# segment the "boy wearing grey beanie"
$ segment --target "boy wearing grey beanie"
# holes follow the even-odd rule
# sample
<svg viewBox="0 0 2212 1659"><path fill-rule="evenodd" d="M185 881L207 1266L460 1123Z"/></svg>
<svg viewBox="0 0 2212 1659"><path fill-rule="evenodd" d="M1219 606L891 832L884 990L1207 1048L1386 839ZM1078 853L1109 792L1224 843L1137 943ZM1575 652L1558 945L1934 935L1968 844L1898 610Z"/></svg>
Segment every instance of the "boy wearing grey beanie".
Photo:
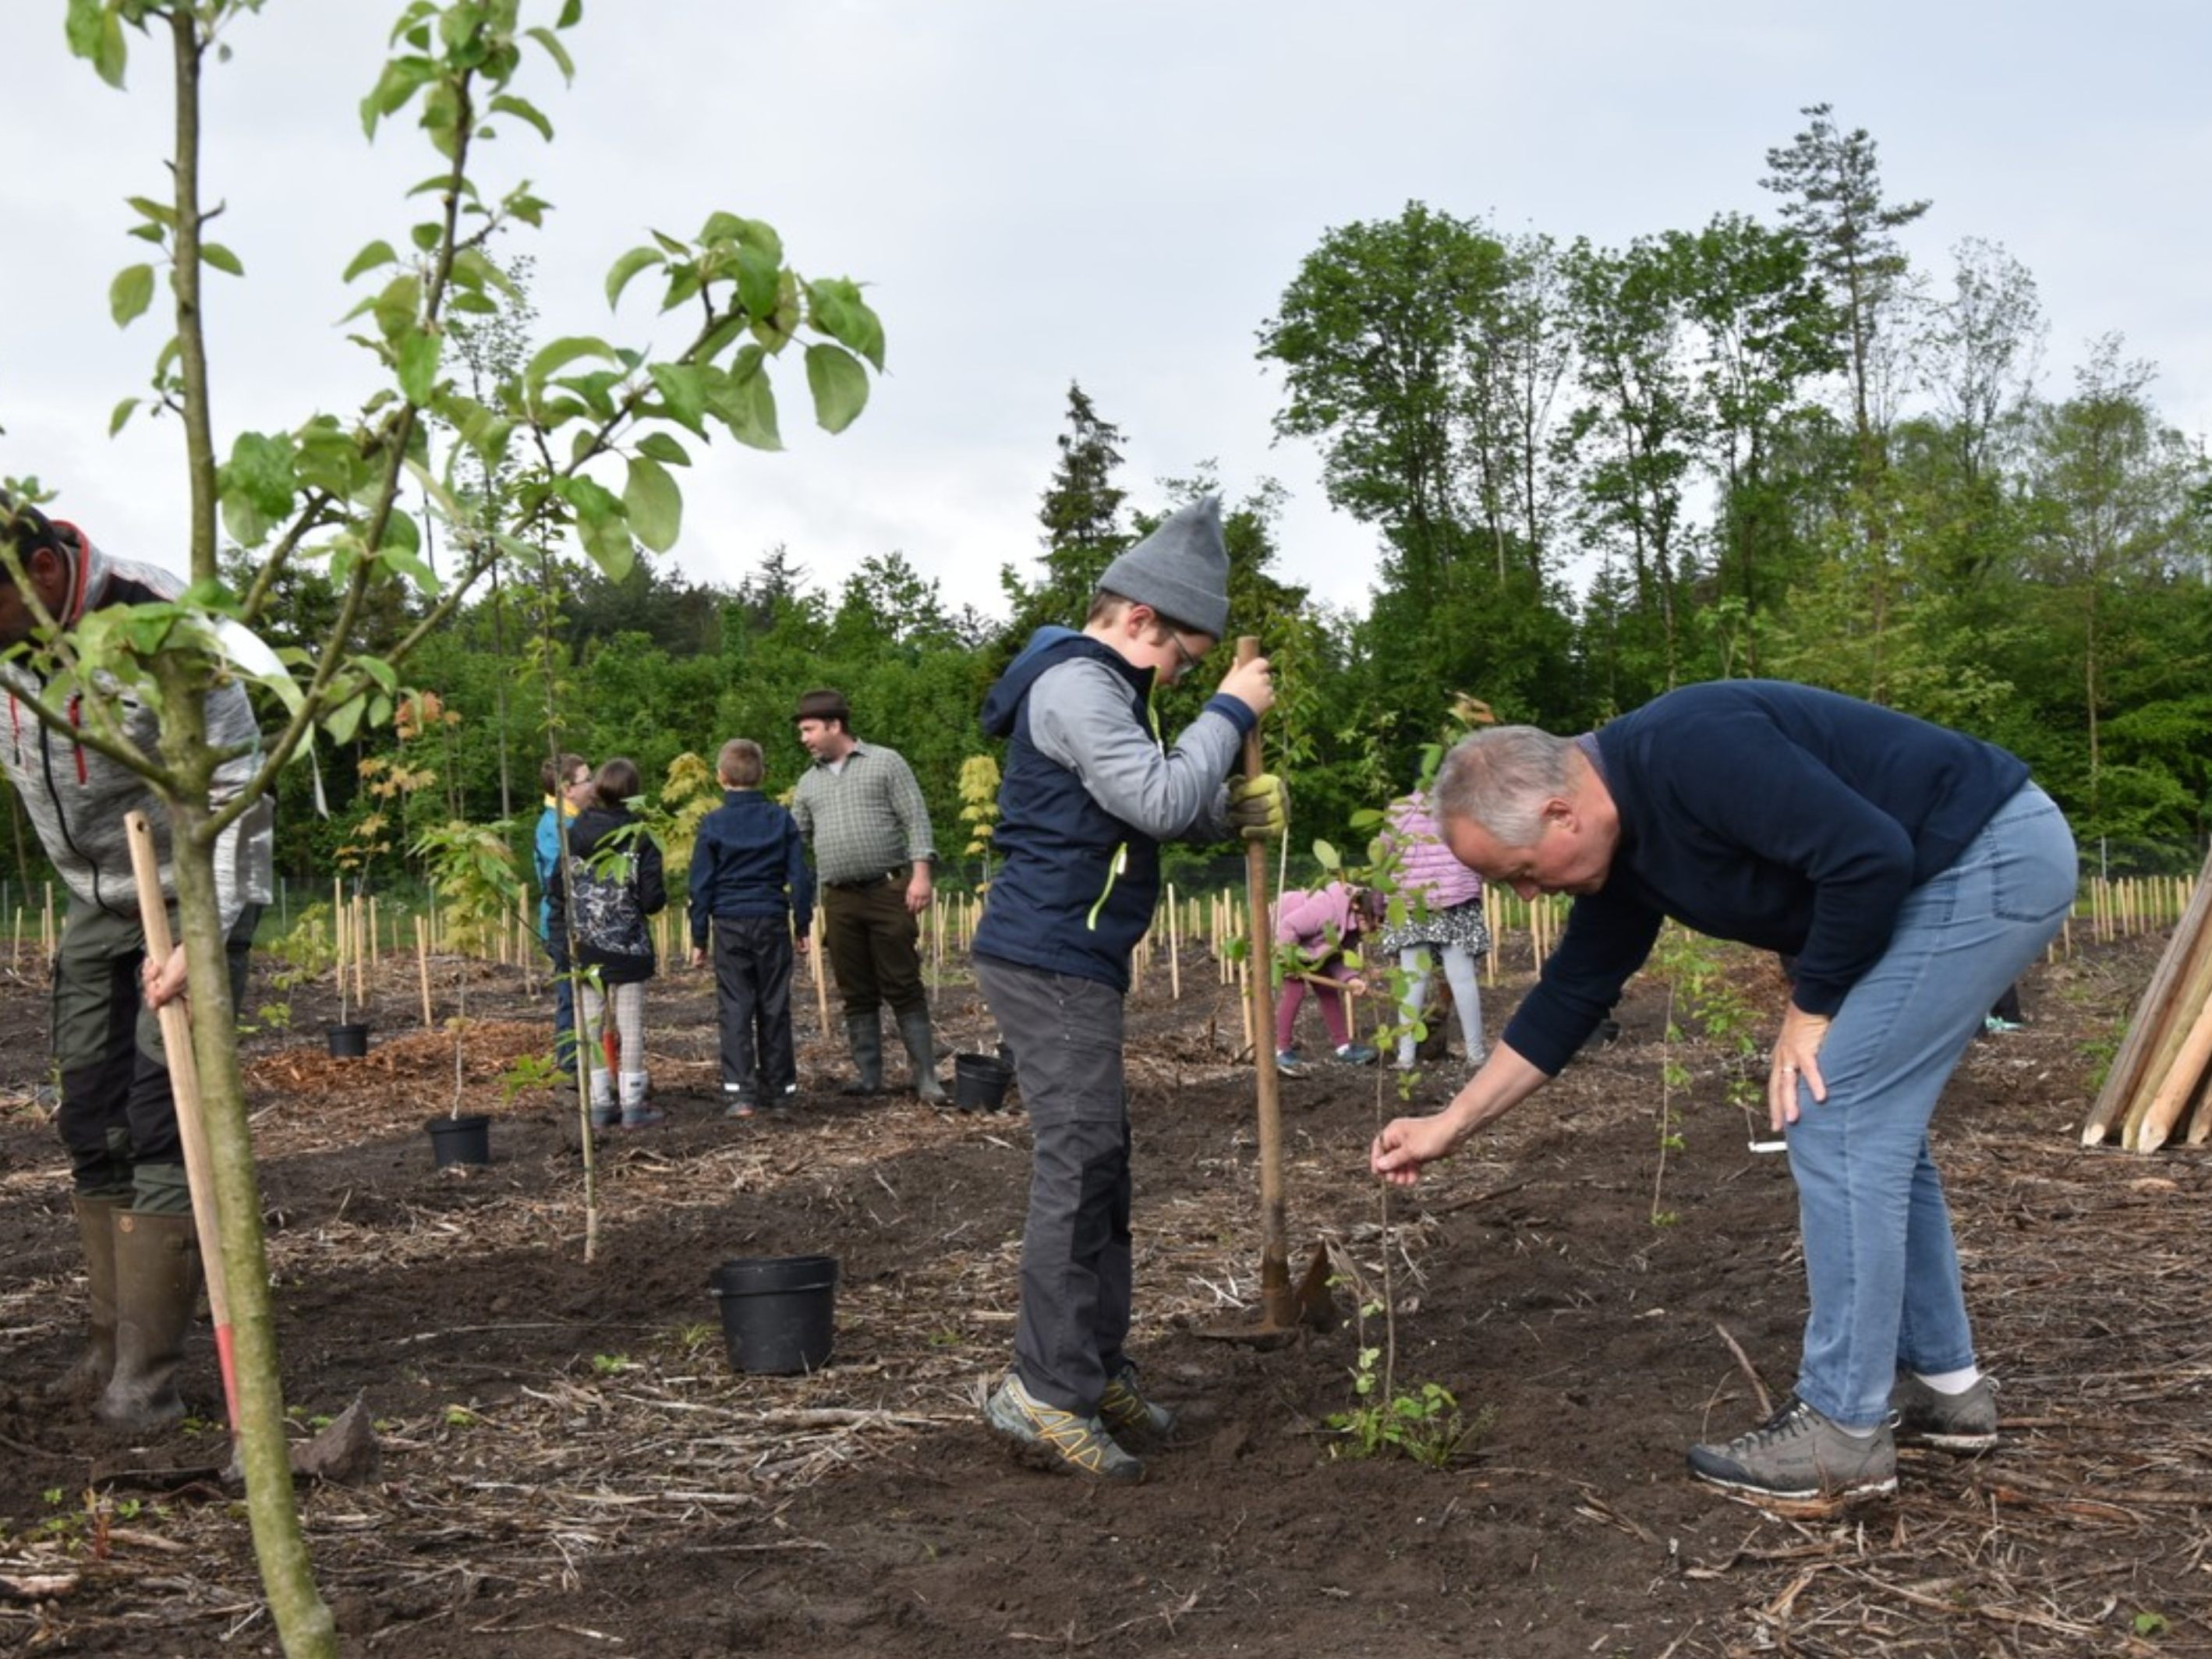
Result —
<svg viewBox="0 0 2212 1659"><path fill-rule="evenodd" d="M1177 512L1109 565L1082 629L1040 628L985 701L984 729L1009 741L993 842L1004 860L974 945L978 983L1012 1052L1035 1140L1013 1365L986 1403L994 1429L1048 1455L1054 1468L1115 1480L1139 1480L1145 1466L1120 1441L1164 1436L1176 1417L1144 1397L1125 1346L1132 1302L1130 1134L1121 1050L1131 951L1149 926L1159 888L1158 847L1162 840L1280 836L1285 821L1280 781L1269 776L1225 783L1246 735L1274 699L1266 659L1234 665L1195 720L1168 745L1151 706L1154 686L1183 680L1227 629L1229 562L1216 500L1208 496Z"/></svg>

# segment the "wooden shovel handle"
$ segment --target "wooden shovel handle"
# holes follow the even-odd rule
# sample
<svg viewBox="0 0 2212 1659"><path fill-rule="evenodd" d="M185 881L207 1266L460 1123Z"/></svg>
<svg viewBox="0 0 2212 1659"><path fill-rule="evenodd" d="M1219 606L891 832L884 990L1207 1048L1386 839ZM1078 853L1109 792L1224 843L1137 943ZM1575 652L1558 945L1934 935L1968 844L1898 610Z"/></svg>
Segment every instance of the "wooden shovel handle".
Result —
<svg viewBox="0 0 2212 1659"><path fill-rule="evenodd" d="M233 1429L237 1427L237 1405L231 1327L211 1159L201 1106L188 1010L184 1001L177 998L156 1011L183 1152L219 1361ZM125 825L148 957L155 965L167 963L173 945L159 876L159 860L149 821L142 811L125 814Z"/></svg>

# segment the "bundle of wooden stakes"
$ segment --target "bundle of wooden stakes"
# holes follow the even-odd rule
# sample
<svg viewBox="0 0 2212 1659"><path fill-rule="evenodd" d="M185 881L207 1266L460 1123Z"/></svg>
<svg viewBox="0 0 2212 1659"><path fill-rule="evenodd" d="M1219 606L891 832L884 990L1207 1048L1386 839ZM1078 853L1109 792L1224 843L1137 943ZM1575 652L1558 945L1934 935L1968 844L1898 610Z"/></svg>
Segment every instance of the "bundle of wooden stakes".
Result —
<svg viewBox="0 0 2212 1659"><path fill-rule="evenodd" d="M2126 1150L2152 1152L2178 1135L2194 1146L2212 1139L2212 858L2209 857L2081 1132L2082 1145L2093 1147L2115 1137Z"/></svg>

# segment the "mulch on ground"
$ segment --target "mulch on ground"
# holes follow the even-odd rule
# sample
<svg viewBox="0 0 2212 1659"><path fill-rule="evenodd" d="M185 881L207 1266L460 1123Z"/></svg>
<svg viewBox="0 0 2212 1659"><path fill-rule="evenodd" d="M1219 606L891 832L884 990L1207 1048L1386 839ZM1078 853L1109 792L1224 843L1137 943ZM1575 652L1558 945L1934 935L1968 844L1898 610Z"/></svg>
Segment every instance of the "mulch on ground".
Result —
<svg viewBox="0 0 2212 1659"><path fill-rule="evenodd" d="M1898 1497L1819 1524L1776 1519L1688 1483L1682 1447L1747 1427L1792 1378L1803 1297L1787 1164L1747 1153L1741 1115L1721 1103L1720 1056L1691 1044L1683 1139L1654 1200L1665 993L1641 981L1620 1009L1624 1031L1387 1212L1363 1169L1377 1076L1330 1066L1284 1087L1293 1247L1332 1244L1346 1285L1395 1285L1398 1388L1446 1387L1480 1437L1450 1468L1335 1456L1360 1345L1382 1341L1379 1321L1269 1352L1215 1337L1255 1317L1257 1188L1249 1071L1233 1063L1237 1017L1194 949L1177 1004L1158 966L1131 1005L1140 1357L1185 1422L1139 1488L1103 1490L1024 1467L981 1427L976 1401L1007 1358L1028 1163L1025 1120L838 1097L839 1060L801 1009L801 1109L738 1124L720 1117L704 975L672 975L648 997L652 1066L667 1127L605 1139L593 1158L594 1226L574 1102L500 1081L545 1035L516 977L478 975L460 1035L464 1109L493 1117L491 1165L434 1170L422 1124L454 1103L454 1034L422 1026L417 987L395 967L371 997L379 1034L368 1060L332 1061L311 1038L328 1010L295 995L293 1031L254 1036L246 1053L289 1395L301 1432L361 1397L379 1422L382 1468L370 1484L302 1489L310 1543L351 1654L1021 1654L1724 1655L2212 1653L2212 1490L2203 1395L2212 1376L2212 1271L2198 1243L2212 1172L2202 1153L2085 1153L2069 1133L2156 957L2156 939L2095 947L2030 978L2028 1030L1974 1044L1937 1124L1986 1364L2002 1377L2006 1445L1981 1461L1907 1453ZM187 1369L199 1421L137 1445L40 1402L34 1385L71 1354L82 1305L61 1161L31 1091L41 1079L42 1005L28 986L0 1000L0 1646L16 1651L200 1655L274 1650L243 1519L219 1484L163 1481L228 1453L204 1339ZM706 1279L726 1258L817 1252L840 1258L836 1357L811 1377L754 1378L731 1370ZM970 987L938 992L945 1046L988 1050L993 1033ZM1779 1009L1780 981L1746 957L1746 992ZM1493 1030L1527 964L1489 996Z"/></svg>

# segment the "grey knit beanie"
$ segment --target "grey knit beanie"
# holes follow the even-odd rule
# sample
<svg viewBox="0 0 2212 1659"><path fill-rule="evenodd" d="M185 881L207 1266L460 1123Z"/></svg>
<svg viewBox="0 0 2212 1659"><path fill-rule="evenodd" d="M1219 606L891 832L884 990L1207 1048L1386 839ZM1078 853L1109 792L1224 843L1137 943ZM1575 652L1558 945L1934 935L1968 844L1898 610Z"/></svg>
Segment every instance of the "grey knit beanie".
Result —
<svg viewBox="0 0 2212 1659"><path fill-rule="evenodd" d="M1144 539L1116 556L1101 578L1100 588L1150 607L1161 617L1219 640L1227 628L1229 558L1222 531L1218 499L1210 494L1175 512Z"/></svg>

